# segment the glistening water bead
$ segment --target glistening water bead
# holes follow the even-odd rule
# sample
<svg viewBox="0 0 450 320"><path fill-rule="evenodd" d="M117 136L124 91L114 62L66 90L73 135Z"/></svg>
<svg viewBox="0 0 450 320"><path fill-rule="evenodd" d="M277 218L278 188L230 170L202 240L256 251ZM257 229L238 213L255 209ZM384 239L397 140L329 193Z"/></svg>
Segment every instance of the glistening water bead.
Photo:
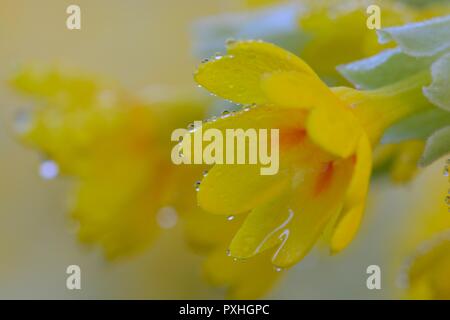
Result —
<svg viewBox="0 0 450 320"><path fill-rule="evenodd" d="M39 169L39 175L44 179L49 180L53 179L58 176L59 170L59 168L57 164L53 161L49 160L45 160L40 164Z"/></svg>

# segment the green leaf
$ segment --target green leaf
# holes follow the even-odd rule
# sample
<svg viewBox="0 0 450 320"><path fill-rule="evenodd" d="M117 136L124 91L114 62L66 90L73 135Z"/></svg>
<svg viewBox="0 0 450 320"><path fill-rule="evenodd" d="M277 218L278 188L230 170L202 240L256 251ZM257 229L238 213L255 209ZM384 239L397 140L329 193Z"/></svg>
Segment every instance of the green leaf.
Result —
<svg viewBox="0 0 450 320"><path fill-rule="evenodd" d="M395 41L404 53L413 56L433 56L450 48L450 15L448 16L440 17L424 21L425 22L412 23L401 26L388 28L378 31L379 39L380 43L387 43L391 41Z"/></svg>
<svg viewBox="0 0 450 320"><path fill-rule="evenodd" d="M374 89L394 83L428 68L432 62L437 58L433 57L416 57L410 56L402 52L400 48L386 50L379 54L372 57L354 62L349 64L338 66L338 70L344 77L358 88L363 89Z"/></svg>
<svg viewBox="0 0 450 320"><path fill-rule="evenodd" d="M450 113L437 108L435 108L416 114L415 114L397 123L387 130L382 140L382 143L397 143L408 140L414 140L416 139L425 140L436 131L442 128L450 125Z"/></svg>
<svg viewBox="0 0 450 320"><path fill-rule="evenodd" d="M431 102L437 106L445 110L450 111L450 53L448 53L432 64L431 68L433 81L431 85L425 88L424 89L424 94L429 100Z"/></svg>
<svg viewBox="0 0 450 320"><path fill-rule="evenodd" d="M450 126L441 129L436 132L429 138L425 147L424 153L420 161L420 165L426 166L432 163L437 160L441 157L449 153L450 153Z"/></svg>

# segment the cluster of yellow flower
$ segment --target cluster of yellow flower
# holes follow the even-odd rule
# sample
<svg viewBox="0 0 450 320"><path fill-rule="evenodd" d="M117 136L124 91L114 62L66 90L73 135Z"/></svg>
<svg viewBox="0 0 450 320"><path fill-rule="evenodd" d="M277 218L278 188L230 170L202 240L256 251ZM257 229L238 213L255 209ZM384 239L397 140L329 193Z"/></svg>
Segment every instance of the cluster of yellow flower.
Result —
<svg viewBox="0 0 450 320"><path fill-rule="evenodd" d="M176 166L170 162L170 137L172 130L206 117L209 101L188 97L175 98L170 91L164 101L149 101L142 96L126 92L114 84L84 76L52 70L27 69L12 80L15 88L35 98L39 102L28 130L22 133L23 141L38 149L59 165L62 173L76 178L76 201L71 214L80 223L79 236L82 241L100 245L110 259L142 251L165 224L161 222L169 206L177 211L168 218L177 219L177 214L182 215L189 243L198 251L206 254L205 274L214 285L229 287L230 298L255 298L267 293L284 270L303 260L320 238L329 246L331 253L338 253L352 242L362 221L373 165L381 166L389 161L394 179L404 181L412 177L424 143L415 141L377 149L386 128L410 115L433 107L422 93L422 88L431 82L431 74L425 73L372 90L354 90L336 71L337 65L374 54L387 47L377 44L375 32L365 28L365 14L360 5L335 11L335 17L329 15L330 7L322 4L300 18L299 27L311 33L312 39L301 54L305 60L273 44L260 41L229 41L226 55L201 64L195 75L195 81L213 94L246 107L227 116L204 122L202 127L221 130L258 128L280 129L280 169L276 175L261 175L256 165L216 164L207 172L203 166ZM408 270L413 296L449 298L450 283L442 282L450 265L447 240L438 243L427 254L414 260ZM392 25L424 19L441 12L437 7L417 10L391 3L383 8L386 25ZM321 79L332 79L332 83L347 84L347 87L330 87Z"/></svg>

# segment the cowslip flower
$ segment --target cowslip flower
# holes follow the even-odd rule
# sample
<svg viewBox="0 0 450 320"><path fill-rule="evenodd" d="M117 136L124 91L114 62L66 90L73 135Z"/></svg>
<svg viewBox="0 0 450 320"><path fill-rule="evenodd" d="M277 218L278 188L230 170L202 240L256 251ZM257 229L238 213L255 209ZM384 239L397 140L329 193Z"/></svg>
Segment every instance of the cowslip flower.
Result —
<svg viewBox="0 0 450 320"><path fill-rule="evenodd" d="M272 262L278 268L290 267L305 256L323 233L329 244L332 252L338 252L345 248L355 236L362 218L371 170L372 147L376 145L385 129L394 122L418 110L429 107L429 103L421 95L421 86L430 79L425 75L389 87L367 92L358 91L348 88L328 88L305 62L296 56L274 45L258 41L229 42L226 55L216 57L200 66L195 76L197 82L214 94L237 103L251 106L231 115L203 125L204 129L214 128L222 131L229 128L279 128L280 140L280 170L276 175L268 176L259 175L259 165L241 165L215 164L202 181L197 196L199 206L207 212L220 215L235 215L248 214L239 227L228 246L228 254L237 259L247 259L269 251Z"/></svg>
<svg viewBox="0 0 450 320"><path fill-rule="evenodd" d="M437 166L433 166L424 173L425 178L420 185L419 189L420 193L414 200L408 214L408 220L405 224L405 230L399 230L396 249L393 253L396 259L402 259L395 264L400 264L400 268L396 269L401 290L398 295L407 299L450 299L450 279L447 274L450 269L450 227L448 193L449 182L448 169L450 162L446 164L445 174L441 175L443 161L439 161Z"/></svg>
<svg viewBox="0 0 450 320"><path fill-rule="evenodd" d="M159 99L128 92L116 84L109 81L74 71L57 68L25 68L11 81L14 87L32 99L36 105L30 113L31 118L24 131L20 132L20 138L26 144L36 149L59 166L60 173L73 178L75 187L73 204L70 209L72 216L79 224L78 234L81 242L101 246L107 258L112 259L132 255L147 248L151 242L163 229L173 227L179 216L195 207L195 191L190 188L202 169L194 167L178 167L170 162L170 135L172 131L190 121L204 117L205 105L203 101L170 90L161 98L163 88L158 88Z"/></svg>

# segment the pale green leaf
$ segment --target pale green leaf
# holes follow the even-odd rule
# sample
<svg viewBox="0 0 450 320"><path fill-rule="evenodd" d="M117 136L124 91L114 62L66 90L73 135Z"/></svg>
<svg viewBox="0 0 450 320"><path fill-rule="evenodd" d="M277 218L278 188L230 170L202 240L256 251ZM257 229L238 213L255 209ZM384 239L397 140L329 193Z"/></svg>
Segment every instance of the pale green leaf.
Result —
<svg viewBox="0 0 450 320"><path fill-rule="evenodd" d="M417 114L415 114L405 119L388 129L385 134L382 141L384 143L398 143L404 141L417 139L424 140L434 133L436 131L442 128L450 125L450 113L437 108L434 108Z"/></svg>
<svg viewBox="0 0 450 320"><path fill-rule="evenodd" d="M448 53L432 64L432 71L432 76L433 80L432 84L424 89L424 95L434 104L445 110L450 111L450 53Z"/></svg>
<svg viewBox="0 0 450 320"><path fill-rule="evenodd" d="M338 71L348 80L358 88L365 89L373 89L394 83L428 68L435 59L435 57L416 57L410 56L402 52L400 48L386 50L379 54L372 57L344 65L338 67Z"/></svg>
<svg viewBox="0 0 450 320"><path fill-rule="evenodd" d="M439 130L432 135L428 140L425 149L424 153L420 162L421 165L424 166L428 165L439 159L441 157L449 153L450 153L450 126L448 126Z"/></svg>
<svg viewBox="0 0 450 320"><path fill-rule="evenodd" d="M394 40L404 53L413 56L433 56L450 48L450 14L449 16L439 17L421 22L408 24L401 26L386 28L382 30L378 31L379 39L380 43L386 43Z"/></svg>

